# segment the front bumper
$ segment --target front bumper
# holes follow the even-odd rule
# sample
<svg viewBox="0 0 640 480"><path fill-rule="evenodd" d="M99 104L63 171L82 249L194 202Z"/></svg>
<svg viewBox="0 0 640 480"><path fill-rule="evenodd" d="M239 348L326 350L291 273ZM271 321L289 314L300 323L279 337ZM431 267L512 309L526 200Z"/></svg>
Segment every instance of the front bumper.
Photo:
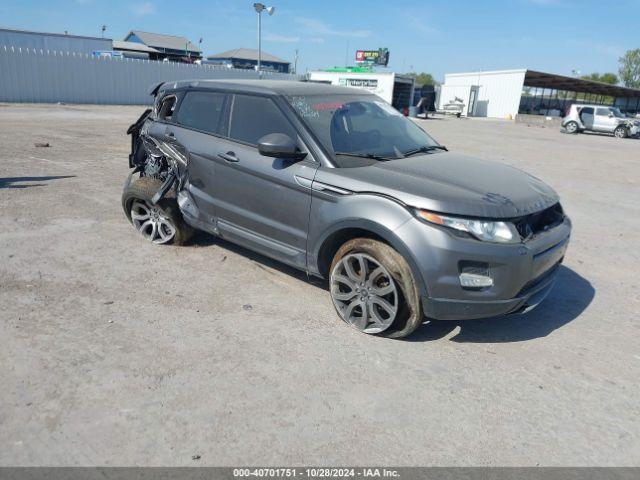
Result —
<svg viewBox="0 0 640 480"><path fill-rule="evenodd" d="M522 314L532 310L541 303L553 287L560 265L561 259L550 271L543 275L544 278L534 280L531 288L524 289L520 294L513 298L505 300L492 300L488 301L445 299L423 297L422 301L425 317L441 320L458 320L475 319L499 316L509 314Z"/></svg>
<svg viewBox="0 0 640 480"><path fill-rule="evenodd" d="M524 313L532 309L542 301L552 288L569 242L571 223L566 216L563 223L521 244L510 245L489 243L456 236L444 228L428 225L417 220L408 222L397 231L413 253L425 287L422 297L422 303L425 316L440 320L454 320L477 319L516 313ZM469 263L486 265L493 281L493 286L479 289L462 288L459 277L462 266Z"/></svg>

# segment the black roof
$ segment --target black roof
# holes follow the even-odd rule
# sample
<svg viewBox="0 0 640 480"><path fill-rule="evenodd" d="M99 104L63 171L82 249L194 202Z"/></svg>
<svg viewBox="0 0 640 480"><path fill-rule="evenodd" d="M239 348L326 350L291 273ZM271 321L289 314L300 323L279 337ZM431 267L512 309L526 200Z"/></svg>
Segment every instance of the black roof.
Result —
<svg viewBox="0 0 640 480"><path fill-rule="evenodd" d="M524 84L526 86L540 88L547 88L559 90L573 91L583 93L589 93L601 95L606 95L621 98L633 98L640 97L640 89L636 89L589 80L535 71L531 70L527 70L525 75Z"/></svg>
<svg viewBox="0 0 640 480"><path fill-rule="evenodd" d="M146 45L150 47L159 48L167 50L176 50L182 52L186 51L194 53L201 53L198 47L191 42L185 37L147 32L136 30L132 30L127 35L123 41L127 41L132 36L136 36Z"/></svg>
<svg viewBox="0 0 640 480"><path fill-rule="evenodd" d="M323 83L296 81L280 80L186 80L174 82L166 82L160 89L161 91L188 87L199 88L209 88L218 90L241 91L252 93L258 93L278 95L312 95L335 94L372 94L365 90L349 87L336 86Z"/></svg>

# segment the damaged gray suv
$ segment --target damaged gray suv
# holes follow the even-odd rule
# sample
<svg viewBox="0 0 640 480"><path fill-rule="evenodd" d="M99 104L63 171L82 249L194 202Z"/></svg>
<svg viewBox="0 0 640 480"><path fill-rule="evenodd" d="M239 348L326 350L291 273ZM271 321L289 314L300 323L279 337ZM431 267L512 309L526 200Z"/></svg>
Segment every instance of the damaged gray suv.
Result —
<svg viewBox="0 0 640 480"><path fill-rule="evenodd" d="M152 91L156 103L127 132L133 136L129 165L133 169L125 185L122 202L127 218L146 239L158 244L183 244L195 229L203 230L328 280L329 292L337 313L345 322L363 332L397 338L409 335L427 319L463 320L526 312L536 306L550 291L567 246L572 226L554 191L541 180L509 166L452 153L378 97L361 90L313 83L278 81L184 81L159 85Z"/></svg>

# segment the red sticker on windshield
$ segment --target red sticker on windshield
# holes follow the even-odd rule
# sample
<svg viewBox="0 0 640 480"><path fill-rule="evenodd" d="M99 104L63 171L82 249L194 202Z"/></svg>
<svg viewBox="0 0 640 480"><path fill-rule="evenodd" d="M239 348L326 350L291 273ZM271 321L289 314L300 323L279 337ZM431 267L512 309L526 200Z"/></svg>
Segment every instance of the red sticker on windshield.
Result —
<svg viewBox="0 0 640 480"><path fill-rule="evenodd" d="M321 103L315 104L313 105L313 109L319 111L328 110L339 109L343 107L343 104L338 102L332 102L330 103Z"/></svg>

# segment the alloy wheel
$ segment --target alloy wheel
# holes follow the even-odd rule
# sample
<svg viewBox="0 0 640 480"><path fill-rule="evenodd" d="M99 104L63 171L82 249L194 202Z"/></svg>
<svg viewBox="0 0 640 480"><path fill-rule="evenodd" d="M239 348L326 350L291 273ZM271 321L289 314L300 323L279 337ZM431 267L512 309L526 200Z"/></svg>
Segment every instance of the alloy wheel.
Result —
<svg viewBox="0 0 640 480"><path fill-rule="evenodd" d="M335 265L330 277L330 290L333 302L341 318L352 326L366 333L379 333L390 327L394 321L399 309L399 297L396 285L390 274L379 262L369 255L358 253L346 255Z"/></svg>
<svg viewBox="0 0 640 480"><path fill-rule="evenodd" d="M141 200L134 200L131 206L130 212L132 221L136 229L148 240L155 244L164 244L170 242L175 236L176 232L176 228L168 218L163 213L159 208L150 205L146 202Z"/></svg>

